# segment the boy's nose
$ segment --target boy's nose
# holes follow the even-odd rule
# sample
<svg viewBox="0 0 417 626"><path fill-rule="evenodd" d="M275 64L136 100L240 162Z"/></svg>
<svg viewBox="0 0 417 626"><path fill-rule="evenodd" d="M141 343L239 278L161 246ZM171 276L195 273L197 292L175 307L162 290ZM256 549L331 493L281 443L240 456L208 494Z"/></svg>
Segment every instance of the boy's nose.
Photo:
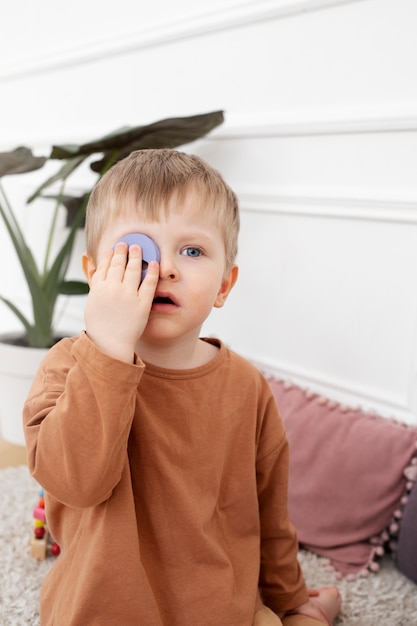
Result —
<svg viewBox="0 0 417 626"><path fill-rule="evenodd" d="M179 274L178 269L172 258L168 255L161 253L160 266L160 278L163 279L176 280L179 278Z"/></svg>

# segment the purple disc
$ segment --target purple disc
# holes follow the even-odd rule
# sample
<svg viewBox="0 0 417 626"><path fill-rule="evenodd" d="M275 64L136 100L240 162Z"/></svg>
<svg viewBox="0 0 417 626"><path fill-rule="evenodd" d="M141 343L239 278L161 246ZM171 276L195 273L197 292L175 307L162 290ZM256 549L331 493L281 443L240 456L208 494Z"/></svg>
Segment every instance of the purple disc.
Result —
<svg viewBox="0 0 417 626"><path fill-rule="evenodd" d="M137 243L142 249L142 281L146 274L148 264L154 260L160 262L160 252L158 246L151 238L144 234L138 233L130 233L118 239L116 243L125 242L130 246Z"/></svg>

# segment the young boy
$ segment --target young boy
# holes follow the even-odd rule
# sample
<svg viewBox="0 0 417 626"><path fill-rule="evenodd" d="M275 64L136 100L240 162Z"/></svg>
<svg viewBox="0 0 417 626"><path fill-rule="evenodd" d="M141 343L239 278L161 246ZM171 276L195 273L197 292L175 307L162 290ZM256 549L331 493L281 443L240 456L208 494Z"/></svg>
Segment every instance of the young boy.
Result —
<svg viewBox="0 0 417 626"><path fill-rule="evenodd" d="M136 152L114 166L97 185L90 198L86 221L87 252L82 263L90 288L85 311L85 332L77 338L65 339L50 350L38 373L23 412L30 470L45 490L48 526L62 550L44 584L41 596L41 621L43 626L265 626L277 624L330 624L341 606L336 587L308 593L297 560L297 540L287 512L288 447L284 429L268 385L258 370L216 340L199 339L201 327L213 307L222 307L237 279L236 253L239 222L237 198L219 174L198 157L171 150L148 150ZM151 261L141 283L142 247L116 242L128 233L142 233L152 238L160 249L160 262Z"/></svg>

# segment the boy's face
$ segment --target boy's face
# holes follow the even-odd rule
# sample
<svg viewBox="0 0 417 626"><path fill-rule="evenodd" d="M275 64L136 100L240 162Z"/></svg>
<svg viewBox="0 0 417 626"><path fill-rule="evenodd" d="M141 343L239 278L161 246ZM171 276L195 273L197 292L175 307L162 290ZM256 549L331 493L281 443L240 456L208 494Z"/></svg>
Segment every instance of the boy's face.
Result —
<svg viewBox="0 0 417 626"><path fill-rule="evenodd" d="M226 259L223 235L214 218L194 208L192 193L179 208L172 201L168 217L161 213L161 221L153 222L141 221L139 214L113 220L104 230L97 251L97 259L101 258L104 252L112 247L117 240L126 234L134 232L146 234L158 245L161 254L159 279L147 326L142 338L150 343L188 337L197 338L204 322L213 307L222 307L237 278L237 267L233 266L230 270L226 272ZM84 268L89 279L95 269L91 259L86 259Z"/></svg>

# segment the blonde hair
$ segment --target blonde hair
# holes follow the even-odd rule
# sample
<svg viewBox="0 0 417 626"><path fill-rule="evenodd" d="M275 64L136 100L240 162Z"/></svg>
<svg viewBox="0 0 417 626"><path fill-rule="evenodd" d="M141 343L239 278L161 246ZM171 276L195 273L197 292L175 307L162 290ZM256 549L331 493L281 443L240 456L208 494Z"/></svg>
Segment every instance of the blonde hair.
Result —
<svg viewBox="0 0 417 626"><path fill-rule="evenodd" d="M149 222L158 221L169 213L169 202L174 198L180 206L188 192L195 192L197 203L196 210L204 212L215 218L223 234L226 258L226 272L230 269L236 258L239 227L239 209L236 195L223 179L220 173L199 157L170 149L148 149L133 152L127 157L117 163L102 177L93 190L87 206L86 229L87 254L94 259L103 230L110 220L137 213L141 220Z"/></svg>

